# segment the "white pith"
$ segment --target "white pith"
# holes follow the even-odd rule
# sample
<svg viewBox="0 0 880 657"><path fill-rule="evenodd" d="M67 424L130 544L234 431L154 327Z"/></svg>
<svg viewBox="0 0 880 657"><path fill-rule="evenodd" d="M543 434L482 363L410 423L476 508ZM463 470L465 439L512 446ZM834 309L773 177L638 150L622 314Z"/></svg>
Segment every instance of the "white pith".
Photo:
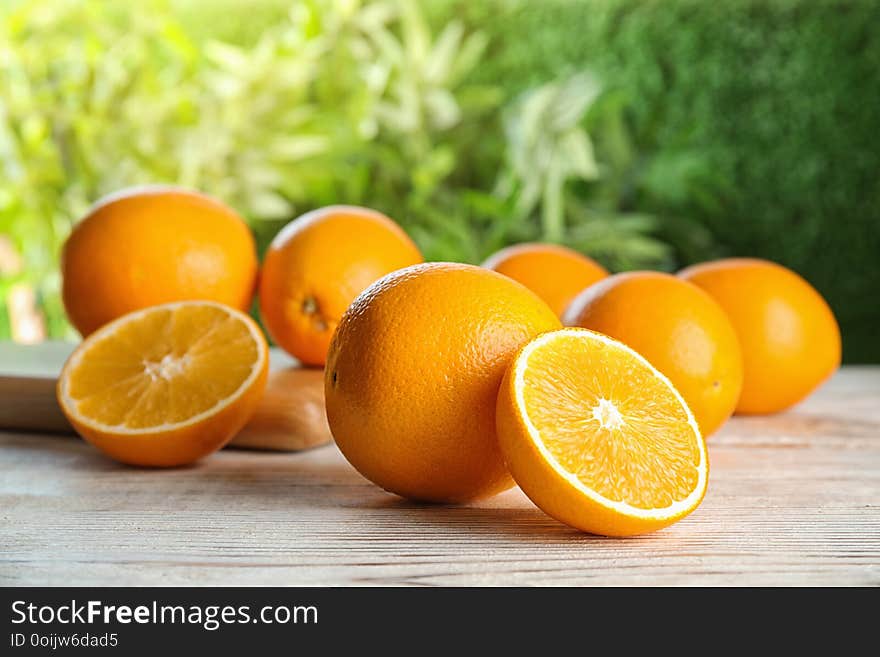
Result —
<svg viewBox="0 0 880 657"><path fill-rule="evenodd" d="M189 360L189 356L185 355L180 358L176 358L170 354L166 354L160 362L143 361L144 370L151 380L155 381L159 379L170 380L179 375L185 370Z"/></svg>
<svg viewBox="0 0 880 657"><path fill-rule="evenodd" d="M625 345L604 335L583 329L563 329L542 335L525 347L515 362L514 378L515 398L517 406L532 442L544 458L557 473L583 494L600 505L628 516L652 520L662 520L679 515L691 509L700 499L706 488L708 471L705 444L693 415L687 404L668 379L639 354ZM663 508L645 509L609 499L589 488L575 475L563 468L545 445L537 428L529 417L524 398L524 377L532 353L555 339L572 336L582 339L586 336L613 348L628 352L651 370L654 375L666 385L686 412L689 424L696 434L700 456L697 484L687 497ZM614 400L607 400L613 405Z"/></svg>
<svg viewBox="0 0 880 657"><path fill-rule="evenodd" d="M64 409L84 425L102 432L129 435L151 434L184 428L198 423L207 418L215 415L240 398L251 386L262 370L269 353L261 346L263 339L256 324L244 313L219 303L208 301L189 301L164 304L136 311L109 323L88 337L74 352L64 366L60 379L59 398ZM78 402L69 395L67 389L67 373L77 367L93 345L99 343L106 336L113 333L128 322L135 321L145 314L161 309L173 311L181 306L194 304L213 307L221 310L245 325L258 346L258 357L248 376L234 392L208 409L181 422L158 425L134 429L123 424L111 425L99 422L80 414L77 408ZM153 381L160 377L167 379L177 374L184 365L180 361L187 361L187 355L179 360L166 355L160 363L145 363L145 372Z"/></svg>
<svg viewBox="0 0 880 657"><path fill-rule="evenodd" d="M600 398L598 404L594 406L591 412L591 417L598 422L601 428L613 431L625 425L625 421L614 403L610 400L604 398Z"/></svg>

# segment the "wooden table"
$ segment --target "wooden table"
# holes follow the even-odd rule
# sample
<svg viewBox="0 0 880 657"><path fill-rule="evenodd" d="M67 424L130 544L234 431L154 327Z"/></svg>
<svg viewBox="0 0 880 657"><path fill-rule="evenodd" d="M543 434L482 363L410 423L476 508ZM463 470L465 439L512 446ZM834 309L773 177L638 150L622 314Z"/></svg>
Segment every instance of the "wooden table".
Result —
<svg viewBox="0 0 880 657"><path fill-rule="evenodd" d="M327 585L880 585L880 367L847 367L812 398L788 414L762 418L736 418L709 441L712 468L708 495L700 508L687 519L659 533L630 539L608 539L576 533L541 513L517 489L468 507L422 506L405 502L371 485L350 468L333 445L292 455L226 450L196 467L166 471L141 470L116 465L76 438L0 432L0 585L201 585L220 584Z"/></svg>

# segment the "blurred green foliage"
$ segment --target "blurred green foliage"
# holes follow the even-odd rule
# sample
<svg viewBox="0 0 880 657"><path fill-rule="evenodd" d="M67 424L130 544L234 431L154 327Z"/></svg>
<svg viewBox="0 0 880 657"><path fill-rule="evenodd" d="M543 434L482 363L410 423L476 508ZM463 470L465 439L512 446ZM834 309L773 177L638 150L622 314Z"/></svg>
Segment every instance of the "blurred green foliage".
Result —
<svg viewBox="0 0 880 657"><path fill-rule="evenodd" d="M613 192L628 207L666 217L659 235L676 246L676 258L683 263L702 260L715 254L752 255L776 260L799 271L827 297L840 321L844 337L844 358L850 362L880 362L880 349L875 334L880 315L880 131L880 4L871 0L596 0L589 2L550 0L540 3L494 1L488 4L459 2L458 8L486 26L496 47L477 72L477 79L502 80L513 93L588 64L612 89L606 101L621 104L624 129L594 128L597 158L609 165L622 190Z"/></svg>
<svg viewBox="0 0 880 657"><path fill-rule="evenodd" d="M64 0L17 0L0 13L0 230L22 254L24 269L0 272L0 339L7 330L2 299L11 285L24 280L36 286L52 336L67 332L58 298L57 254L72 224L100 195L131 183L176 182L214 194L247 216L263 247L285 221L314 206L342 202L373 206L400 221L430 258L475 262L513 241L541 239L569 243L615 269L668 268L723 255L758 255L779 261L803 273L830 301L843 327L845 356L849 361L880 362L872 327L880 318L874 291L880 287L880 76L880 4L865 0L544 0L433 1L283 0L151 0L113 3Z"/></svg>
<svg viewBox="0 0 880 657"><path fill-rule="evenodd" d="M609 261L649 265L660 264L666 248L645 235L652 225L624 220L616 230L613 208L596 217L579 207L580 221L565 221L566 203L574 203L567 177L597 178L585 126L585 111L599 91L551 81L531 93L532 101L562 85L572 105L528 113L529 101L518 100L505 112L506 92L494 81L478 82L473 74L489 46L485 31L467 26L452 15L430 23L420 4L403 0L309 0L284 7L275 1L251 6L153 0L140 3L80 2L76 0L33 0L15 4L0 21L0 56L5 74L0 82L0 232L23 257L23 269L0 272L0 298L6 299L11 286L26 280L36 290L51 336L70 335L58 297L58 254L73 224L100 196L128 185L167 182L199 189L224 200L250 220L262 249L283 223L311 207L334 203L366 204L393 216L414 236L428 258L477 262L496 249L518 239L569 240ZM533 189L532 176L515 141L524 129L541 149L551 143L547 166L527 208L513 191ZM217 11L234 13L239 21L220 23L232 42L219 41L203 31ZM502 116L509 118L506 142ZM545 122L546 110L559 120Z"/></svg>

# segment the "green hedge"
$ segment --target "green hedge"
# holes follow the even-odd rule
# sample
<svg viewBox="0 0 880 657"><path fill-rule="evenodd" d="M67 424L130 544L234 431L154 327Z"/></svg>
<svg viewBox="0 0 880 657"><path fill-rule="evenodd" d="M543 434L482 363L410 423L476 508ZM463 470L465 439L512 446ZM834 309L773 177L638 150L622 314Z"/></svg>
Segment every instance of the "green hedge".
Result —
<svg viewBox="0 0 880 657"><path fill-rule="evenodd" d="M697 219L711 231L726 254L763 256L788 265L806 277L828 298L843 328L845 359L850 362L880 362L880 345L875 330L880 321L880 2L869 0L770 0L707 2L700 0L598 0L582 2L498 3L492 8L462 9L495 33L496 50L479 72L484 79L501 80L512 93L572 69L591 67L600 73L607 84L625 94L633 132L641 154L656 158L669 153L697 153L697 160L671 159L711 184L641 197L642 210L665 212Z"/></svg>
<svg viewBox="0 0 880 657"><path fill-rule="evenodd" d="M299 168L278 178L308 192L297 204L323 201L321 180L329 199L379 204L420 233L432 256L479 259L502 221L505 242L516 236L507 206L490 197L505 153L500 118L520 91L545 86L583 68L597 72L608 89L585 121L604 171L601 181L569 186L592 211L609 211L607 225L617 240L626 236L621 216L657 218L658 238L671 247L668 267L725 254L762 256L785 263L803 274L829 299L843 327L845 359L850 362L880 362L880 343L873 335L880 313L880 95L880 2L869 0L486 0L425 0L421 4L437 38L454 18L489 36L490 47L465 86L453 90L465 109L464 128L430 131L417 139L394 130L362 145L367 164L348 157ZM184 52L205 50L214 38L241 44L243 58L255 58L256 45L269 31L276 34L291 7L319 7L317 1L263 0L243 4L228 0L151 0L150 7L169 7L182 25ZM55 194L70 206L82 181L71 173L54 187L43 179L54 170L30 159L41 179L34 199L56 208ZM22 227L20 212L6 213L31 245L30 261L47 264L38 236L61 225L49 212L35 211L35 225ZM290 131L274 124L287 113L278 111L255 142L246 118L236 138L267 153L279 135L289 143ZM333 97L315 113L331 126L346 126L345 112L363 110L356 101L338 117L339 100ZM71 124L90 138L93 123L120 130L126 123L101 121L91 101L83 118ZM257 63L244 66L245 78L265 79L263 96L272 99L274 59L256 74ZM101 7L152 17L142 4L88 4L95 13ZM218 179L252 191L239 170L214 169ZM49 116L74 105L79 97L65 88L65 104L43 103ZM491 111L475 108L481 82L492 88ZM162 46L142 33L128 33L128 52L138 43ZM86 64L64 57L60 72L76 73ZM35 48L53 62L50 35ZM196 83L179 86L184 100L202 89ZM67 161L70 153L56 144L48 153ZM97 149L115 172L121 159ZM57 303L57 275L44 285ZM85 21L103 32L111 27L102 19ZM144 55L146 72L163 65ZM281 39L275 57L290 58ZM71 51L90 61L95 58L78 46ZM27 4L19 0L0 7L0 17L8 8ZM326 181L338 179L346 182L341 192ZM256 222L261 235L275 224ZM55 30L60 53L67 38ZM415 72L410 60L398 74ZM0 336L6 323L0 301ZM160 179L174 177L161 167ZM409 152L418 145L429 154ZM148 103L151 110L170 104ZM0 197L0 233L4 202ZM572 225L584 219L569 215ZM201 179L207 191L218 191Z"/></svg>

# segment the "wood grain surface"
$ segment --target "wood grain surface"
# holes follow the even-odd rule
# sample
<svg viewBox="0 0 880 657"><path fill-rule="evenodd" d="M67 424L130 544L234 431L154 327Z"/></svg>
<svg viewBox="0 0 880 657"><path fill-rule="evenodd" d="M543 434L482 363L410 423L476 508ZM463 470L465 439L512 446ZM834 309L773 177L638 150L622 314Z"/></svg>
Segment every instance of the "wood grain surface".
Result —
<svg viewBox="0 0 880 657"><path fill-rule="evenodd" d="M30 434L0 433L0 585L207 585L211 584L338 585L880 585L880 368L847 368L804 404L787 414L760 418L736 418L709 440L711 475L708 495L700 508L684 521L655 534L629 539L610 539L580 534L543 515L517 489L468 507L424 506L405 502L374 487L352 470L332 445L298 453L224 451L191 468L162 471L134 469L114 464L80 441Z"/></svg>

